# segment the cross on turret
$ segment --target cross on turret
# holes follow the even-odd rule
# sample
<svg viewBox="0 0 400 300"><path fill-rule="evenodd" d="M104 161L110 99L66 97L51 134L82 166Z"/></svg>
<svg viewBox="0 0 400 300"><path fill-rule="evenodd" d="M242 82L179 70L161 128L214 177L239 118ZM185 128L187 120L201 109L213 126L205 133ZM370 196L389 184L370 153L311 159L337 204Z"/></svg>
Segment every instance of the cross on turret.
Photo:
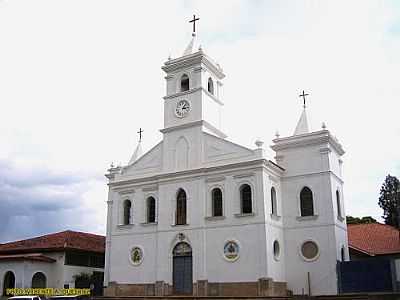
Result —
<svg viewBox="0 0 400 300"><path fill-rule="evenodd" d="M137 133L139 134L139 142L140 142L142 138L142 134L144 131L142 129L141 127Z"/></svg>
<svg viewBox="0 0 400 300"><path fill-rule="evenodd" d="M196 30L195 23L196 25L196 21L197 21L200 19L195 17L197 16L193 15L193 19L189 21L189 23L193 23L193 32L194 34Z"/></svg>
<svg viewBox="0 0 400 300"><path fill-rule="evenodd" d="M303 107L306 108L306 96L309 96L309 94L306 94L304 90L301 92L303 93L298 96L303 98Z"/></svg>

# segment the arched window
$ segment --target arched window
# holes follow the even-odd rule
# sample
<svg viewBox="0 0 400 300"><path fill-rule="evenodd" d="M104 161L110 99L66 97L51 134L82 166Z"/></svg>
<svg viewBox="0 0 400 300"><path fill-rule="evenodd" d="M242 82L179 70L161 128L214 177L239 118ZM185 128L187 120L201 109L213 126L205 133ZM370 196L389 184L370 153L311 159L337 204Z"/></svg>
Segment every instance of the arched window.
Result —
<svg viewBox="0 0 400 300"><path fill-rule="evenodd" d="M189 77L185 74L183 74L181 78L181 87L180 91L182 92L184 91L188 91L189 89Z"/></svg>
<svg viewBox="0 0 400 300"><path fill-rule="evenodd" d="M271 190L271 211L272 215L277 215L277 206L276 191L274 187L272 187Z"/></svg>
<svg viewBox="0 0 400 300"><path fill-rule="evenodd" d="M10 294L7 294L7 289L10 289L15 288L15 276L13 272L11 271L9 271L5 273L3 281L3 291L2 295L4 296L8 296Z"/></svg>
<svg viewBox="0 0 400 300"><path fill-rule="evenodd" d="M342 218L341 203L340 198L340 194L338 190L336 190L336 200L337 210L337 214L338 218Z"/></svg>
<svg viewBox="0 0 400 300"><path fill-rule="evenodd" d="M181 188L178 192L177 196L176 209L176 225L185 225L186 223L186 192L182 189Z"/></svg>
<svg viewBox="0 0 400 300"><path fill-rule="evenodd" d="M156 221L156 201L154 197L151 197L147 198L147 222L150 223L155 223Z"/></svg>
<svg viewBox="0 0 400 300"><path fill-rule="evenodd" d="M313 198L312 191L307 187L305 187L301 190L300 195L300 200L301 216L312 216L314 215Z"/></svg>
<svg viewBox="0 0 400 300"><path fill-rule="evenodd" d="M211 193L212 195L212 216L223 216L223 209L222 196L222 192L220 188L214 188Z"/></svg>
<svg viewBox="0 0 400 300"><path fill-rule="evenodd" d="M248 184L244 184L240 187L240 191L241 209L241 213L244 214L252 213L252 193L251 188Z"/></svg>
<svg viewBox="0 0 400 300"><path fill-rule="evenodd" d="M41 272L37 272L33 275L32 280L31 287L34 288L46 288L47 286L46 287L47 280L45 275Z"/></svg>
<svg viewBox="0 0 400 300"><path fill-rule="evenodd" d="M211 77L209 77L208 82L208 92L214 95L214 85L213 81Z"/></svg>
<svg viewBox="0 0 400 300"><path fill-rule="evenodd" d="M123 225L127 225L131 223L131 201L129 200L125 200L123 203Z"/></svg>

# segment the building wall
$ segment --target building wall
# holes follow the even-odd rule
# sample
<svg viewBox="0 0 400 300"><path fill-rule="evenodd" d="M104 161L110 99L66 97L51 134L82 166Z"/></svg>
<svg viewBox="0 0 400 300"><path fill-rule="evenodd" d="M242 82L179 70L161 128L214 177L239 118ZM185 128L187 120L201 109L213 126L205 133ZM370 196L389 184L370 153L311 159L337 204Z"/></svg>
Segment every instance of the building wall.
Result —
<svg viewBox="0 0 400 300"><path fill-rule="evenodd" d="M286 264L286 280L288 284L288 288L296 294L308 293L315 294L337 294L337 286L336 263L340 258L340 248L345 247L346 257L348 257L347 232L345 220L337 218L336 190L340 190L342 215L345 216L342 182L339 172L339 156L336 151L331 149L330 144L325 141L321 142L316 141L303 144L295 144L287 149L277 151L277 158L280 164L285 167L285 173L281 180L283 211L283 218ZM314 216L301 217L300 202L300 192L305 187L310 188L313 194ZM318 245L319 254L315 260L306 260L301 253L301 247L305 241L313 241ZM300 137L297 143L301 143Z"/></svg>
<svg viewBox="0 0 400 300"><path fill-rule="evenodd" d="M13 261L4 261L0 262L0 283L1 291L3 290L4 278L5 275L8 271L12 271L14 273L16 282L15 283L16 287L21 288L31 288L32 279L33 275L37 272L42 272L46 277L48 287L63 287L63 278L62 267L64 259L63 253L50 253L45 255L57 260L53 263L30 261L19 261L21 260Z"/></svg>
<svg viewBox="0 0 400 300"><path fill-rule="evenodd" d="M197 176L183 180L170 180L157 185L157 190L147 191L145 187L139 186L131 189L130 193L111 193L113 197L112 214L118 216L124 200L131 199L134 207L133 216L134 224L125 226L117 225L112 226L110 257L110 282L127 283L153 283L157 281L163 281L172 285L172 250L178 241L176 237L180 232L184 234L193 251L193 280L207 280L213 282L225 282L256 281L260 278L269 277L267 270L267 249L264 208L263 174L262 168L242 171L227 170L223 172L224 176L217 175ZM253 215L245 216L240 215L239 187L245 183L251 185L253 194ZM176 193L181 188L185 189L187 196L187 225L175 225ZM220 218L210 218L211 190L215 187L220 187L223 192L223 204L224 216ZM145 224L143 217L145 201L149 193L157 198L158 215L156 224ZM223 254L224 243L229 240L236 240L240 247L240 258L234 262L227 261ZM130 251L135 245L143 249L144 257L142 263L138 266L133 266L130 260Z"/></svg>
<svg viewBox="0 0 400 300"><path fill-rule="evenodd" d="M56 288L63 288L65 284L69 284L69 287L73 288L75 283L73 277L81 273L82 272L91 274L95 271L102 272L105 270L101 268L97 268L73 266L64 265L65 254L61 252L54 253L45 253L45 255L56 260L56 262L52 263L33 261L26 260L24 261L16 260L18 261L4 261L0 262L0 291L3 291L4 277L8 270L14 273L16 281L16 287L21 288L30 288L31 286L33 275L37 272L42 272L46 277L47 283L47 287Z"/></svg>

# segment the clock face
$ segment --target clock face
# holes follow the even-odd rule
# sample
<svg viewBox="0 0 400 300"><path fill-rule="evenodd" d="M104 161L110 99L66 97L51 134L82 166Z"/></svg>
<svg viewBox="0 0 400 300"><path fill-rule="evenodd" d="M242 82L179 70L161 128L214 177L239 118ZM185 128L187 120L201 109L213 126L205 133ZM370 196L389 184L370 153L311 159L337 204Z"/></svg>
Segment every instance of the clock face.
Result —
<svg viewBox="0 0 400 300"><path fill-rule="evenodd" d="M180 118L186 117L188 114L190 110L190 103L186 100L180 100L177 104L176 108L175 109L175 115Z"/></svg>

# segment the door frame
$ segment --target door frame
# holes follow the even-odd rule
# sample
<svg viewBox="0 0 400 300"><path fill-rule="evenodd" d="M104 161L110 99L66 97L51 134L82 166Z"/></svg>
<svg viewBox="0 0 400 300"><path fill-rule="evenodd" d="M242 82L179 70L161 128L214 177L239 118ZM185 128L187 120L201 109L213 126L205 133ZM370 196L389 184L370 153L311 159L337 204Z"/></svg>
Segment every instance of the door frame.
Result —
<svg viewBox="0 0 400 300"><path fill-rule="evenodd" d="M189 243L183 241L176 244L172 251L172 280L173 294L178 295L192 295L193 293L193 257L192 248ZM190 291L186 292L177 292L175 289L175 271L174 267L175 265L174 260L179 257L190 257L191 266L190 268L191 274ZM184 247L178 247L182 245ZM185 248L183 249L178 249L180 248Z"/></svg>

